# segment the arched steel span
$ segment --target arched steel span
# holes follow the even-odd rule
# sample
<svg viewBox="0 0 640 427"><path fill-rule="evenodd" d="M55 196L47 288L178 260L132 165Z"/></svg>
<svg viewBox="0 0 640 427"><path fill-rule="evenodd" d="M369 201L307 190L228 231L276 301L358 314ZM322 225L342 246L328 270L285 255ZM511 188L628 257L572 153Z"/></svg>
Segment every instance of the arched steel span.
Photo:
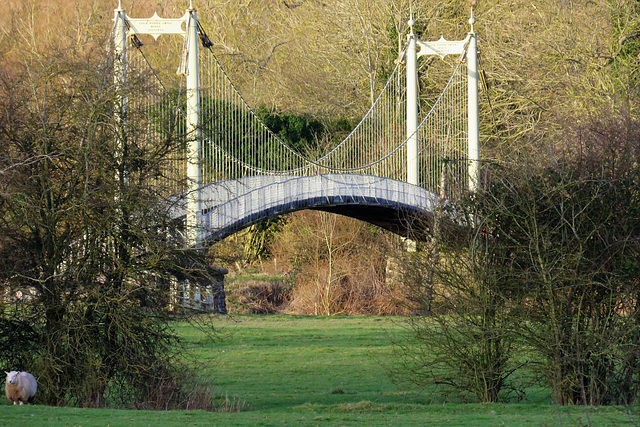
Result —
<svg viewBox="0 0 640 427"><path fill-rule="evenodd" d="M215 242L264 219L303 209L323 210L356 218L374 224L398 234L416 239L427 235L424 229L429 227L434 209L437 204L437 196L423 188L393 179L361 174L322 174L307 176L272 175L248 177L211 183L202 189L202 210L203 242ZM182 207L173 212L175 218L185 216L186 210ZM410 231L418 233L409 235Z"/></svg>

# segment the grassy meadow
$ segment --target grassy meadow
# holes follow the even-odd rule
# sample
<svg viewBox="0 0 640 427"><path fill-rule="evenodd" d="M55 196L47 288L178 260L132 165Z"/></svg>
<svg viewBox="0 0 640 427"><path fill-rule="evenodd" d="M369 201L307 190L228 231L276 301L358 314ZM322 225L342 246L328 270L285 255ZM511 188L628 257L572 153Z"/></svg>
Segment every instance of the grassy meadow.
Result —
<svg viewBox="0 0 640 427"><path fill-rule="evenodd" d="M394 363L392 339L402 337L401 318L351 316L321 317L280 315L231 315L214 317L213 322L220 333L217 339L184 324L177 324L177 330L185 339L203 375L212 380L222 411L213 413L201 411L150 411L62 408L42 406L11 406L6 399L0 405L0 419L3 425L20 426L109 426L260 425L445 425L636 425L640 419L640 415L621 407L559 407L550 403L547 393L534 390L526 401L520 403L496 404L456 403L428 390L420 394L400 391L390 380L383 366Z"/></svg>

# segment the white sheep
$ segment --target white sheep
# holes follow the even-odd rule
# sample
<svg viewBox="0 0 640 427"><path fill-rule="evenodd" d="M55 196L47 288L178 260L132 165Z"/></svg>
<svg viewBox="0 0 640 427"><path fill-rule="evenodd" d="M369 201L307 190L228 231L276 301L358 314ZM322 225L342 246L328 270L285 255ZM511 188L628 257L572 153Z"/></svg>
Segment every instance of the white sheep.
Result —
<svg viewBox="0 0 640 427"><path fill-rule="evenodd" d="M31 373L23 371L19 372L17 371L5 372L7 376L5 390L7 398L15 404L19 401L21 406L25 402L31 403L35 395L37 388L37 382L35 378Z"/></svg>

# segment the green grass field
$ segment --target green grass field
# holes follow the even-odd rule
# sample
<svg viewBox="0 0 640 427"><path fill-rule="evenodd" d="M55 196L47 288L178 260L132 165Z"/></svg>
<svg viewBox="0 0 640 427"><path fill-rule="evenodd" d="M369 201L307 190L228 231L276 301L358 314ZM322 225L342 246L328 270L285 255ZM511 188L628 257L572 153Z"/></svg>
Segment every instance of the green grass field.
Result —
<svg viewBox="0 0 640 427"><path fill-rule="evenodd" d="M449 402L431 392L418 395L401 392L391 383L381 363L393 363L391 338L402 333L397 319L378 317L318 317L275 315L235 315L216 317L214 321L223 338L215 341L201 332L182 324L176 327L200 362L202 374L212 379L221 402L228 400L229 406L239 412L172 411L166 412L56 408L38 405L28 406L11 406L6 399L0 407L0 421L7 426L109 426L292 425L483 425L487 426L504 425L636 425L640 419L640 415L630 415L627 409L620 407L558 407L550 403L545 394L536 393L534 399L519 404L469 404Z"/></svg>

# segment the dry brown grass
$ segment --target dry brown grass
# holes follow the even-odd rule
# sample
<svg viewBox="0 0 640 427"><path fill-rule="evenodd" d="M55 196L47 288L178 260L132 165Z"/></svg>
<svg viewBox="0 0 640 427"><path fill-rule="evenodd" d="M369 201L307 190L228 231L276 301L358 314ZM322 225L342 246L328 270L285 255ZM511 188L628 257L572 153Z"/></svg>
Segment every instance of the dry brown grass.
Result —
<svg viewBox="0 0 640 427"><path fill-rule="evenodd" d="M383 284L359 283L350 278L345 278L328 286L326 282L310 281L299 282L292 291L291 302L286 312L293 314L322 315L335 315L339 314L358 315L396 315L407 314L405 309L397 302L403 298L399 288L388 288Z"/></svg>

